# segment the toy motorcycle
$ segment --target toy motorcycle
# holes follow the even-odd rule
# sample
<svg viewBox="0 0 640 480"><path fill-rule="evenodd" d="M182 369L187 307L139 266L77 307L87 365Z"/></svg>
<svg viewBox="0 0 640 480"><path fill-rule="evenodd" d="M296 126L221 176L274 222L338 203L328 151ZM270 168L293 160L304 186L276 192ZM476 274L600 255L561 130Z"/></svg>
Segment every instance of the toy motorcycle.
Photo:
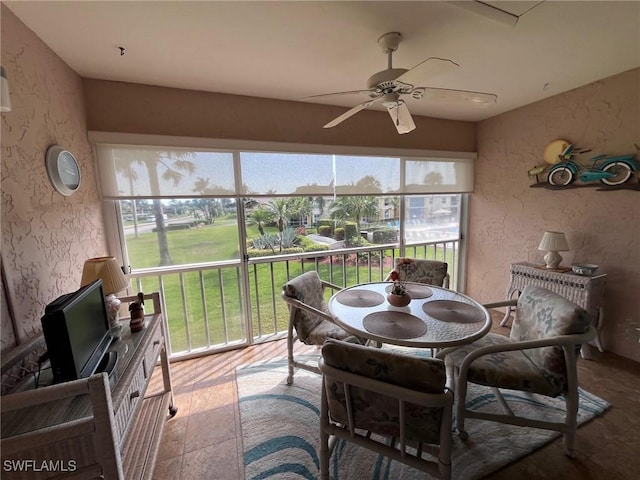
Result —
<svg viewBox="0 0 640 480"><path fill-rule="evenodd" d="M624 183L630 179L635 171L639 168L638 162L630 155L611 156L599 155L590 158L591 166L582 165L574 160L575 155L585 153L591 150L577 150L570 143L560 155L560 162L553 165L548 172L548 181L551 185L560 186L564 186L568 185L577 179L585 183L599 181L607 185L619 185Z"/></svg>

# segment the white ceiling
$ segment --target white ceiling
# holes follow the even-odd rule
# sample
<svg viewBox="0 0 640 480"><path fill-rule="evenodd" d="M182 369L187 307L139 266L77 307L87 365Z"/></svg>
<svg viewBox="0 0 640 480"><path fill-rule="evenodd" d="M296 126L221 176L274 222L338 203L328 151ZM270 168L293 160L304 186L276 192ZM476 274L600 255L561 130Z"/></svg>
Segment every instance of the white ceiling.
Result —
<svg viewBox="0 0 640 480"><path fill-rule="evenodd" d="M442 118L477 121L592 82L640 66L640 2L551 1L487 2L521 16L513 27L449 2L429 1L320 2L262 1L70 1L5 1L7 6L77 73L83 77L297 101L311 95L366 88L367 77L387 67L387 59L376 43L381 34L397 30L404 37L394 57L394 67L410 68L430 56L449 58L461 65L456 71L435 77L424 86L478 91L498 94L497 103L484 107L466 103L408 99L412 114ZM326 99L322 102L349 108L367 99L350 95ZM126 48L121 56L119 46Z"/></svg>

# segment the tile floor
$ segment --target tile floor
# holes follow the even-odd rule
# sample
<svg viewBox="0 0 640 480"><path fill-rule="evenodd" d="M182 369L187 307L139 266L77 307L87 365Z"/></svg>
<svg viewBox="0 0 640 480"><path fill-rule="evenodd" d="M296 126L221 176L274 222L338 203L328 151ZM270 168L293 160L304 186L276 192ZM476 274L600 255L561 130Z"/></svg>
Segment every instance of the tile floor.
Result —
<svg viewBox="0 0 640 480"><path fill-rule="evenodd" d="M154 480L243 480L242 445L235 375L235 366L286 355L286 341L281 340L239 350L173 363L171 369L178 414L165 425L154 476ZM571 459L565 456L559 439L519 461L486 478L501 480L521 479L640 480L640 365L613 354L596 352L592 361L579 361L579 377L581 386L611 403L612 407L603 416L578 429L577 458ZM508 327L500 327L495 325L493 331L508 334ZM306 349L311 348L300 344L297 348Z"/></svg>

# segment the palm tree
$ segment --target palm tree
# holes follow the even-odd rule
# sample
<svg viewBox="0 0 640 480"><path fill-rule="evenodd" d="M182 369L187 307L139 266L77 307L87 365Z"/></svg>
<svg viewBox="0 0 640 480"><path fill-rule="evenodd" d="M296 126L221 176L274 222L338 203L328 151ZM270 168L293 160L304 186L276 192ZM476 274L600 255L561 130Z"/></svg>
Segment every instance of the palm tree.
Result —
<svg viewBox="0 0 640 480"><path fill-rule="evenodd" d="M118 170L129 179L132 195L135 190L134 182L137 176L131 165L138 164L143 165L148 171L150 191L155 193L160 191L160 178L167 181L172 181L176 186L183 177L183 172L192 173L195 169L194 163L186 159L195 155L190 152L167 152L139 149L141 150L118 150L113 153L119 158L115 165L126 165ZM168 242L161 201L160 199L153 199L153 205L160 256L160 266L173 265L169 252Z"/></svg>
<svg viewBox="0 0 640 480"><path fill-rule="evenodd" d="M284 228L288 225L290 216L289 211L289 203L287 199L278 199L268 202L265 206L266 210L273 216L273 221L275 221L279 232L283 232Z"/></svg>
<svg viewBox="0 0 640 480"><path fill-rule="evenodd" d="M290 203L288 199L278 199L268 202L265 206L266 210L270 213L278 228L279 233L282 234L282 233L289 222L290 216ZM280 242L279 251L282 252L282 242Z"/></svg>
<svg viewBox="0 0 640 480"><path fill-rule="evenodd" d="M390 198L389 203L391 206L393 210L393 216L394 220L399 219L400 196L394 196Z"/></svg>
<svg viewBox="0 0 640 480"><path fill-rule="evenodd" d="M324 213L325 204L326 200L325 197L319 196L321 197L316 197L315 200L317 206L319 210L319 212L320 218Z"/></svg>
<svg viewBox="0 0 640 480"><path fill-rule="evenodd" d="M346 220L350 219L354 221L356 225L357 239L357 243L360 243L360 222L363 217L373 217L377 215L378 211L378 204L376 198L372 196L347 196L341 197L336 201L332 203L332 210L331 217L343 224Z"/></svg>
<svg viewBox="0 0 640 480"><path fill-rule="evenodd" d="M273 218L271 213L263 206L258 206L248 217L249 223L257 226L258 229L261 235L265 235L264 227L267 223L271 222Z"/></svg>
<svg viewBox="0 0 640 480"><path fill-rule="evenodd" d="M423 182L426 185L439 185L443 183L443 177L441 173L439 172L430 172L425 175Z"/></svg>
<svg viewBox="0 0 640 480"><path fill-rule="evenodd" d="M297 217L300 224L305 224L307 219L313 210L313 206L311 200L307 197L295 197L289 199L288 212L290 217Z"/></svg>

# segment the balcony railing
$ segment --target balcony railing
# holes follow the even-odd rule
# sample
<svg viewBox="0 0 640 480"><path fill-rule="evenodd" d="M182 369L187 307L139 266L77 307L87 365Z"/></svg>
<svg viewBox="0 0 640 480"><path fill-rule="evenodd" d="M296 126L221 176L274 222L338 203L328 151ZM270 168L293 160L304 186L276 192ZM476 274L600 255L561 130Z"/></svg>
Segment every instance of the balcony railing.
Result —
<svg viewBox="0 0 640 480"><path fill-rule="evenodd" d="M316 270L323 279L344 287L364 283L384 280L400 251L396 244L357 248L247 259L246 265L239 261L232 261L141 270L131 273L139 292L160 291L164 300L163 310L169 339L170 355L172 359L183 358L230 349L284 337L287 331L288 311L280 296L282 286L287 280L310 270ZM459 239L405 245L404 256L446 261L451 278L450 288L457 289L459 265Z"/></svg>

